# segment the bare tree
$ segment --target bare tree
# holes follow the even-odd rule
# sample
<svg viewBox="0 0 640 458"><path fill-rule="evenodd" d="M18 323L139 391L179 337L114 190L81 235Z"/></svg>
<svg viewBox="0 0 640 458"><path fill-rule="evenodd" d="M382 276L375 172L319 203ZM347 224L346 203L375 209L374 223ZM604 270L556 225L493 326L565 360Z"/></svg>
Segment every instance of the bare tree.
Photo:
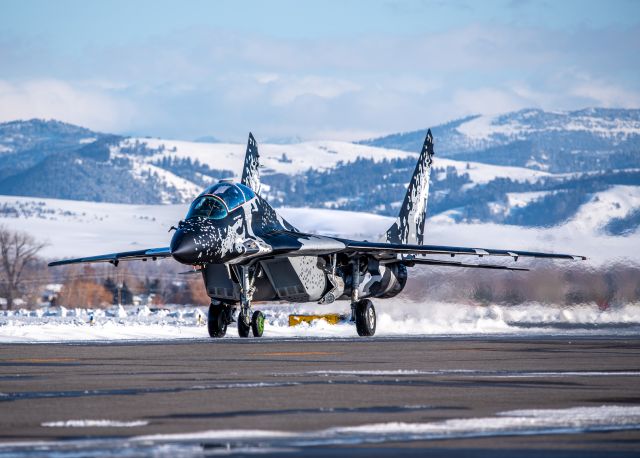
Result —
<svg viewBox="0 0 640 458"><path fill-rule="evenodd" d="M22 232L11 231L0 225L0 294L7 300L6 309L12 309L14 300L20 296L23 287L25 268L37 259L37 254L47 244L38 242L29 234Z"/></svg>

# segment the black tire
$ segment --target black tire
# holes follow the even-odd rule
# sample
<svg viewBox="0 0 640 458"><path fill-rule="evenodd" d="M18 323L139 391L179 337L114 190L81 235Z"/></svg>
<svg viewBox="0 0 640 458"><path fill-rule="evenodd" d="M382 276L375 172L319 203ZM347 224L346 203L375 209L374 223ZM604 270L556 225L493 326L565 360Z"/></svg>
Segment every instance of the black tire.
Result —
<svg viewBox="0 0 640 458"><path fill-rule="evenodd" d="M224 305L220 304L211 304L209 308L207 324L208 330L210 337L215 338L220 338L226 336L227 326L227 314Z"/></svg>
<svg viewBox="0 0 640 458"><path fill-rule="evenodd" d="M265 318L263 313L259 311L254 311L251 322L251 327L254 337L262 337L264 330L264 324Z"/></svg>
<svg viewBox="0 0 640 458"><path fill-rule="evenodd" d="M359 336L373 336L376 330L377 318L373 302L367 299L359 301L356 305L356 328Z"/></svg>
<svg viewBox="0 0 640 458"><path fill-rule="evenodd" d="M243 338L249 337L249 336L251 329L251 324L247 325L245 322L244 316L241 312L238 317L238 335Z"/></svg>

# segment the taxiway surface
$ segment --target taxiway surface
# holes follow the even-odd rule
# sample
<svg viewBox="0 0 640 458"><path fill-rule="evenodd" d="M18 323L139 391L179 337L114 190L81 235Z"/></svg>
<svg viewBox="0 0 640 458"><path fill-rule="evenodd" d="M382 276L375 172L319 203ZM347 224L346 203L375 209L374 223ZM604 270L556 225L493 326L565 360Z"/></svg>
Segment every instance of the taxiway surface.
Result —
<svg viewBox="0 0 640 458"><path fill-rule="evenodd" d="M632 457L640 448L640 338L458 337L453 338L326 339L310 340L230 339L148 343L14 344L0 346L0 455L44 451L61 447L59 455L84 447L87 456L102 456L98 452L123 446L144 455L158 452L160 446L193 447L194 454L216 451L247 453L257 450L315 456L331 451L384 457L401 446L405 453L423 454L428 449L452 457L477 452L494 454L552 452L557 456L578 456L586 450Z"/></svg>

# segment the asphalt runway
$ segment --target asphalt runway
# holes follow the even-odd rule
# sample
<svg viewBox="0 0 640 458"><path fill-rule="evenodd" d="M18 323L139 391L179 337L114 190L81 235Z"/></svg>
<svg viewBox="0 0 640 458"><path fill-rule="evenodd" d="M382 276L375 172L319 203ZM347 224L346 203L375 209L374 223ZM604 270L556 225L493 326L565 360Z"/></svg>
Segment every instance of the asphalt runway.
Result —
<svg viewBox="0 0 640 458"><path fill-rule="evenodd" d="M128 456L213 455L223 453L322 456L328 454L359 456L387 456L391 454L455 456L537 456L584 456L586 451L609 456L638 456L640 444L640 338L466 338L440 338L305 340L233 339L146 343L76 344L13 344L0 346L0 456L86 456L107 456L119 450Z"/></svg>

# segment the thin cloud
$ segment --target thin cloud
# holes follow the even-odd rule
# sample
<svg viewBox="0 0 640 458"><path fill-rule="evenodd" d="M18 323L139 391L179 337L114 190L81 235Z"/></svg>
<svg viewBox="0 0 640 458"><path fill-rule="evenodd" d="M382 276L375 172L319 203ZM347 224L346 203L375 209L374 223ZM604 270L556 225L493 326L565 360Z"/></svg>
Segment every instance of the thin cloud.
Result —
<svg viewBox="0 0 640 458"><path fill-rule="evenodd" d="M275 105L288 105L300 97L305 96L312 96L327 99L333 99L349 92L357 91L361 89L359 85L353 82L346 80L316 76L311 75L299 78L291 77L284 80L278 80L279 86L272 94L272 100Z"/></svg>
<svg viewBox="0 0 640 458"><path fill-rule="evenodd" d="M108 131L119 131L126 128L127 124L131 123L136 115L133 105L127 101L110 96L99 89L82 88L63 81L48 79L42 79L13 83L0 80L0 121L35 118L54 119L76 124L87 125L99 130Z"/></svg>
<svg viewBox="0 0 640 458"><path fill-rule="evenodd" d="M335 38L299 40L239 33L200 27L168 32L125 46L89 47L75 57L36 45L44 59L33 59L27 51L35 46L25 42L8 51L0 41L0 66L12 72L0 85L0 118L4 120L31 117L56 118L103 130L193 139L206 134L229 140L243 140L248 130L260 131L264 136L315 138L329 134L340 138L421 128L473 113L493 113L531 107L550 109L576 109L587 105L637 107L640 103L640 82L636 76L640 70L640 28L551 30L540 27L524 27L479 23L442 31L400 36L376 35L355 37L346 41Z"/></svg>

